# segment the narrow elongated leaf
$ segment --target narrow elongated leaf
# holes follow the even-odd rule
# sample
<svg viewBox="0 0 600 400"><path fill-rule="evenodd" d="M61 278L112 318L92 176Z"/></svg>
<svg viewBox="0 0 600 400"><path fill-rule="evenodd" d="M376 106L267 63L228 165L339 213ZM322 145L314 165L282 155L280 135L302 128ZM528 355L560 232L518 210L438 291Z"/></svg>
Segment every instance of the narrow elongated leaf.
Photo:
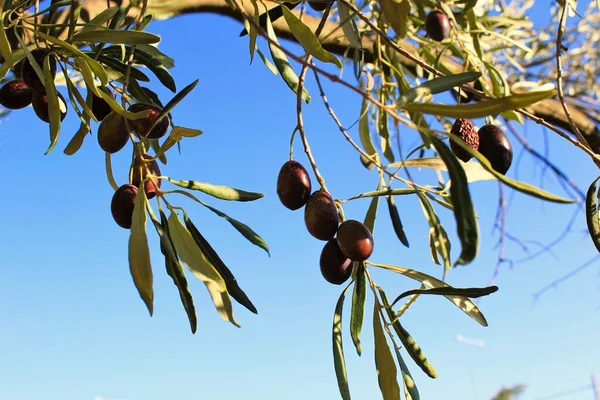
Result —
<svg viewBox="0 0 600 400"><path fill-rule="evenodd" d="M162 210L160 210L161 221L160 222L153 217L151 219L160 238L160 246L161 252L165 257L165 266L168 274L171 278L178 291L183 306L189 321L192 333L195 333L197 329L197 318L193 298L189 290L187 280L182 266L179 260L173 244L169 235L168 226L168 221L166 216Z"/></svg>
<svg viewBox="0 0 600 400"><path fill-rule="evenodd" d="M92 19L78 31L80 33L93 30L102 25L106 22L112 19L116 14L119 10L121 8L117 6L113 6L106 9L101 12Z"/></svg>
<svg viewBox="0 0 600 400"><path fill-rule="evenodd" d="M403 275L420 282L426 286L432 288L445 287L449 287L451 286L436 278L418 271L397 266L367 262L367 264L380 268L392 271ZM483 326L488 326L486 319L476 305L467 297L454 295L445 295L446 298L462 310L468 315Z"/></svg>
<svg viewBox="0 0 600 400"><path fill-rule="evenodd" d="M466 175L461 165L450 149L439 139L432 134L430 139L443 160L447 165L452 183L450 190L451 199L453 204L461 206L453 208L457 226L457 233L462 245L462 250L459 258L454 265L465 265L470 263L476 256L478 249L478 230L477 221L474 208L469 191Z"/></svg>
<svg viewBox="0 0 600 400"><path fill-rule="evenodd" d="M337 3L340 20L344 34L352 46L356 48L362 48L362 45L357 25L354 22L350 15L350 10L345 4L340 2L341 3Z"/></svg>
<svg viewBox="0 0 600 400"><path fill-rule="evenodd" d="M387 203L391 221L392 221L393 228L398 238L403 245L409 248L409 243L405 233L397 207L393 196L386 196Z"/></svg>
<svg viewBox="0 0 600 400"><path fill-rule="evenodd" d="M376 366L379 386L384 400L400 400L400 392L397 380L397 369L391 352L386 340L385 335L380 318L379 309L379 303L376 301L374 302L373 317L374 348Z"/></svg>
<svg viewBox="0 0 600 400"><path fill-rule="evenodd" d="M6 28L3 26L0 30L0 54L4 58L4 63L8 68L12 68L15 62L12 55L12 49L6 33ZM3 22L5 17L6 13L1 13ZM2 11L0 8L0 12Z"/></svg>
<svg viewBox="0 0 600 400"><path fill-rule="evenodd" d="M498 180L510 187L516 190L534 197L544 200L557 203L573 203L578 201L575 199L568 199L557 196L544 190L523 182L518 181L508 177L494 170L489 161L480 153L469 146L457 136L451 133L447 133L451 140L455 142L459 146L478 160L482 167L494 176Z"/></svg>
<svg viewBox="0 0 600 400"><path fill-rule="evenodd" d="M359 194L348 199L349 200L372 197L388 196L403 195L408 195L417 193L417 189L381 189L383 190L378 190Z"/></svg>
<svg viewBox="0 0 600 400"><path fill-rule="evenodd" d="M275 65L281 76L291 90L297 94L299 83L299 78L291 66L285 53L273 43L269 42L269 49ZM267 35L274 43L279 44L279 42L275 33L270 19L266 13L267 17L266 24ZM311 97L304 86L302 89L302 99L308 104L310 103Z"/></svg>
<svg viewBox="0 0 600 400"><path fill-rule="evenodd" d="M437 77L410 89L403 95L399 101L402 104L412 103L426 96L445 92L462 85L479 79L482 75L480 72L468 71L462 73Z"/></svg>
<svg viewBox="0 0 600 400"><path fill-rule="evenodd" d="M393 320L392 326L405 347L405 348L413 360L426 374L432 378L437 378L437 373L435 369L427 359L420 347L403 327L400 323L398 318L395 318L392 308L382 288L377 287L379 293L382 299L383 304L390 320Z"/></svg>
<svg viewBox="0 0 600 400"><path fill-rule="evenodd" d="M156 60L162 65L166 68L170 69L175 67L175 63L174 59L168 56L164 53L157 47L153 45L147 44L141 44L136 46L136 52L142 51L147 57L151 57Z"/></svg>
<svg viewBox="0 0 600 400"><path fill-rule="evenodd" d="M152 44L160 42L161 37L154 34L142 31L124 30L107 30L101 30L85 31L74 34L72 38L72 42L110 43L117 44Z"/></svg>
<svg viewBox="0 0 600 400"><path fill-rule="evenodd" d="M170 235L176 251L182 261L190 270L194 275L204 283L219 314L223 320L228 321L237 327L241 327L234 318L232 305L227 290L226 285L222 277L206 258L199 247L197 245L188 229L184 226L176 213L172 210L168 220L168 227Z"/></svg>
<svg viewBox="0 0 600 400"><path fill-rule="evenodd" d="M323 48L320 43L319 40L309 27L307 26L283 4L281 4L283 15L291 31L294 36L305 50L314 57L321 61L331 63L337 66L341 69L342 65L341 61L334 55Z"/></svg>
<svg viewBox="0 0 600 400"><path fill-rule="evenodd" d="M451 268L451 261L450 257L451 245L446 231L439 219L431 203L422 193L418 192L417 194L421 203L424 213L430 227L429 234L429 241L433 260L436 264L440 264L437 254L441 256L444 263L444 276L446 271Z"/></svg>
<svg viewBox="0 0 600 400"><path fill-rule="evenodd" d="M90 131L89 121L90 123L90 117L86 115L83 115L84 120L82 121L78 130L72 138L63 152L67 155L72 155L76 153L81 147L85 138Z"/></svg>
<svg viewBox="0 0 600 400"><path fill-rule="evenodd" d="M61 122L61 106L66 107L66 104L62 104L58 97L52 74L50 68L50 57L46 57L43 64L43 68L46 84L46 93L48 104L49 125L50 135L50 145L45 154L46 155L52 151L58 142Z"/></svg>
<svg viewBox="0 0 600 400"><path fill-rule="evenodd" d="M221 185L213 185L208 183L186 180L176 180L169 178L165 178L171 183L180 187L192 190L198 190L211 196L222 200L243 202L252 201L262 198L265 194L244 191L242 190Z"/></svg>
<svg viewBox="0 0 600 400"><path fill-rule="evenodd" d="M219 216L225 219L239 232L248 240L253 244L265 250L270 257L269 248L267 244L262 237L261 237L248 226L239 221L228 216L228 215L205 203L201 203L206 207L212 211Z"/></svg>
<svg viewBox="0 0 600 400"><path fill-rule="evenodd" d="M111 69L120 73L125 76L127 72L127 65L119 60L106 55L100 54L97 59L103 64ZM129 70L130 77L138 81L143 82L150 82L150 78L140 70L138 68L131 66Z"/></svg>
<svg viewBox="0 0 600 400"><path fill-rule="evenodd" d="M333 321L332 337L334 364L339 390L343 400L351 400L350 392L348 382L343 346L342 331L342 327L343 305L346 293L352 283L352 281L341 294L336 304Z"/></svg>
<svg viewBox="0 0 600 400"><path fill-rule="evenodd" d="M597 250L600 252L600 216L598 212L597 193L597 185L600 177L596 178L589 187L586 196L586 219L589 232L592 240Z"/></svg>
<svg viewBox="0 0 600 400"><path fill-rule="evenodd" d="M371 233L374 234L374 230L375 224L378 205L379 199L379 197L373 197L371 201L365 217L364 223Z"/></svg>
<svg viewBox="0 0 600 400"><path fill-rule="evenodd" d="M477 298L489 295L498 291L498 286L490 286L483 288L466 288L444 287L425 289L416 289L405 291L392 302L392 306L398 301L405 297L417 294L444 295L443 296L449 295L460 296L471 298Z"/></svg>
<svg viewBox="0 0 600 400"><path fill-rule="evenodd" d="M369 129L368 116L368 112L369 104L366 98L363 98L360 114L359 127L359 134L362 146L364 150L368 155L373 156L377 154L372 142Z"/></svg>
<svg viewBox="0 0 600 400"><path fill-rule="evenodd" d="M195 88L199 81L197 78L195 81L188 85L174 96L162 109L156 117L147 132L151 132L161 121L165 117Z"/></svg>
<svg viewBox="0 0 600 400"><path fill-rule="evenodd" d="M352 300L352 304L350 326L351 337L356 348L357 354L361 356L361 347L360 336L363 324L367 289L365 265L361 262L357 264L357 271Z"/></svg>
<svg viewBox="0 0 600 400"><path fill-rule="evenodd" d="M40 37L61 47L68 52L70 52L73 56L82 57L89 66L93 73L100 81L103 87L108 85L108 77L104 69L100 63L94 60L80 50L74 46L66 42L54 37L47 35L40 31L36 31L36 35L40 36Z"/></svg>
<svg viewBox="0 0 600 400"><path fill-rule="evenodd" d="M411 8L410 0L378 0L386 19L395 31L399 38L403 38L406 37L407 31L407 23Z"/></svg>
<svg viewBox="0 0 600 400"><path fill-rule="evenodd" d="M405 167L426 168L441 171L448 171L448 167L440 157L432 157L428 158L418 158L406 160L388 165L388 168L400 168ZM483 167L480 163L472 162L464 163L460 162L467 177L467 182L471 183L472 182L490 180L496 180L497 178Z"/></svg>
<svg viewBox="0 0 600 400"><path fill-rule="evenodd" d="M489 116L494 116L506 111L527 107L545 99L555 96L556 92L555 89L543 91L535 91L527 93L520 93L496 99L490 99L472 104L450 105L427 103L416 103L400 105L397 107L403 110L456 118L464 118L471 119Z"/></svg>
<svg viewBox="0 0 600 400"><path fill-rule="evenodd" d="M420 400L420 396L417 388L413 378L409 371L408 367L402 357L398 348L395 348L396 355L400 368L403 380L405 395L406 400Z"/></svg>
<svg viewBox="0 0 600 400"><path fill-rule="evenodd" d="M388 114L379 108L377 111L378 116L377 125L377 130L379 134L381 142L382 151L388 162L393 163L395 160L394 154L391 147L390 139L390 135L388 127ZM382 99L382 102L385 102L385 99Z"/></svg>
<svg viewBox="0 0 600 400"><path fill-rule="evenodd" d="M97 122L97 119L93 113L91 109L87 103L86 99L84 99L79 90L73 82L69 76L67 71L63 69L63 76L64 74L66 84L69 90L69 96L70 98L74 97L83 110L84 114L88 116L92 119ZM72 106L75 108L75 105Z"/></svg>
<svg viewBox="0 0 600 400"><path fill-rule="evenodd" d="M147 199L144 188L144 182L141 182L135 202L128 246L128 254L130 270L134 283L151 316L153 313L153 300L154 296L153 287L153 276L146 232L146 213Z"/></svg>
<svg viewBox="0 0 600 400"><path fill-rule="evenodd" d="M257 310L244 291L239 286L236 279L233 274L225 264L217 253L196 227L186 213L184 213L184 223L194 239L196 243L208 260L215 268L219 273L225 282L229 294L239 303L255 314L258 314Z"/></svg>

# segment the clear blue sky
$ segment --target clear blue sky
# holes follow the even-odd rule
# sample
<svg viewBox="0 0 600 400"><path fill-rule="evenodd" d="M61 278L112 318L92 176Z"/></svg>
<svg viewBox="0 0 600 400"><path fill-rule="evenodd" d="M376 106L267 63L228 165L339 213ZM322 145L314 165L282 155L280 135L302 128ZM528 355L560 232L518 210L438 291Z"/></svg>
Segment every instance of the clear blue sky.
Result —
<svg viewBox="0 0 600 400"><path fill-rule="evenodd" d="M160 48L177 60L172 72L180 89L199 77L200 83L173 114L177 124L203 129L204 136L183 142L181 156L173 151L162 173L178 179L194 179L266 193L264 200L242 204L206 200L251 226L268 241L272 257L248 243L223 220L189 202L177 199L229 266L260 312L257 316L234 304L241 330L220 320L201 281L189 278L198 313L198 332L192 336L175 288L164 270L164 262L150 224L152 257L155 273L155 316L150 318L132 283L127 262L128 233L113 222L109 208L112 191L104 176L104 156L91 136L78 154L70 158L61 153L79 123L72 109L63 125L61 141L52 155L43 156L48 144L47 125L37 120L31 108L14 113L2 121L0 132L0 169L5 177L0 212L3 229L0 235L0 394L1 400L112 400L273 399L338 399L331 349L331 326L334 306L342 287L327 284L320 275L318 261L323 243L312 238L304 228L302 211L291 212L280 205L274 189L279 166L287 159L289 136L295 125L295 98L281 80L267 71L258 57L250 67L247 38L239 39L240 24L223 17L194 15L153 23L150 29L164 37ZM443 298L420 298L405 318L405 324L440 373L433 381L406 357L423 399L489 399L502 385L527 384L523 399L533 399L589 384L591 372L600 373L598 335L600 323L599 269L597 263L545 295L534 307L531 294L594 256L596 252L586 232L583 214L579 214L570 234L552 253L502 271L497 282L500 291L479 303L490 325L483 328ZM334 196L341 199L376 187L376 171L366 171L327 115L312 79L307 86L314 97L305 114L306 130L316 158ZM411 246L405 249L395 238L383 203L376 227L373 261L412 267L441 278L441 269L431 261L427 236L428 227L415 197L397 199ZM497 259L497 235L490 235L497 202L497 183L484 181L471 187L480 220L481 250L476 262L450 272L447 282L456 286L487 286ZM548 243L561 233L577 206L547 204L517 194L511 203L507 230L516 237ZM372 296L369 292L361 358L354 352L348 332L349 314L345 314L344 336L350 386L354 400L380 399L372 352ZM590 160L549 133L550 155L584 191L599 172ZM359 98L327 82L328 96L346 127L354 122L360 105ZM374 278L392 296L415 286L414 282L392 273L373 271ZM508 174L538 185L541 168L527 156ZM114 169L119 184L125 182L129 154L124 152L115 158ZM529 123L522 131L534 146L543 146L543 131ZM453 220L447 210L438 211L454 241L453 260L459 253ZM363 219L368 200L346 206L346 217ZM473 348L454 340L457 334L485 341L484 348ZM507 257L518 259L526 255L516 244L507 244ZM561 189L547 172L543 187L561 195ZM417 133L403 129L405 147L417 142ZM564 397L574 400L592 399L591 391ZM298 141L296 157L306 163ZM344 77L353 82L352 69L347 68ZM172 96L167 90L158 90L165 100ZM513 141L517 155L523 150Z"/></svg>

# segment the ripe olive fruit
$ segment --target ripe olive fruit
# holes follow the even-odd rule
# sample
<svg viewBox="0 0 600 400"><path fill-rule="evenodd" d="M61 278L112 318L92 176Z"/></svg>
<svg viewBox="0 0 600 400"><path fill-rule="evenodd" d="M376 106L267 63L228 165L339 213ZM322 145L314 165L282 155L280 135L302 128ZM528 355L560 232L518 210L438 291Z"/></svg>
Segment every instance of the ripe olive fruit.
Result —
<svg viewBox="0 0 600 400"><path fill-rule="evenodd" d="M93 94L91 102L92 104L91 108L92 112L99 122L101 121L112 112L112 110L109 105L104 99ZM112 93L109 88L103 87L98 87L99 90L106 93L112 97Z"/></svg>
<svg viewBox="0 0 600 400"><path fill-rule="evenodd" d="M473 150L478 150L479 146L479 138L478 131L470 119L456 119L451 129L451 133L462 138ZM468 162L472 157L469 153L459 146L452 138L450 141L450 147L456 157L464 162Z"/></svg>
<svg viewBox="0 0 600 400"><path fill-rule="evenodd" d="M25 58L22 66L21 75L28 87L37 92L44 92L46 88L35 71L28 58ZM56 57L52 54L50 50L46 48L32 50L31 52L32 56L43 70L43 64L46 57L50 57L50 69L52 78L56 77L57 64Z"/></svg>
<svg viewBox="0 0 600 400"><path fill-rule="evenodd" d="M147 110L151 110L150 114L145 118L134 120L130 120L129 123L139 137L145 137L149 139L158 139L162 137L167 133L170 123L168 115L164 116L158 124L148 133L149 129L158 115L163 110L159 107L154 105L141 103L132 104L128 109L129 112L135 113Z"/></svg>
<svg viewBox="0 0 600 400"><path fill-rule="evenodd" d="M321 189L316 191L309 197L304 210L304 218L306 227L309 233L314 237L320 240L328 241L334 237L338 229L339 221L338 211L334 201L330 194Z"/></svg>
<svg viewBox="0 0 600 400"><path fill-rule="evenodd" d="M503 131L495 125L485 125L478 130L479 142L479 152L487 158L494 170L504 175L509 169L512 163L513 155L512 145Z"/></svg>
<svg viewBox="0 0 600 400"><path fill-rule="evenodd" d="M33 90L27 86L25 82L21 79L13 79L3 85L0 89L0 103L3 107L14 110L21 109L32 103Z"/></svg>
<svg viewBox="0 0 600 400"><path fill-rule="evenodd" d="M349 258L354 261L364 261L369 258L373 251L374 245L373 238L370 231L362 222L355 220L345 220L339 227L337 234L337 242L341 251Z"/></svg>
<svg viewBox="0 0 600 400"><path fill-rule="evenodd" d="M130 184L125 184L118 188L113 195L111 202L111 212L114 220L119 226L125 229L130 229L132 224L132 220L138 188Z"/></svg>
<svg viewBox="0 0 600 400"><path fill-rule="evenodd" d="M120 115L114 112L110 112L102 121L99 126L97 134L97 139L100 147L106 152L113 154L125 147L129 139L129 134L125 123L125 119Z"/></svg>
<svg viewBox="0 0 600 400"><path fill-rule="evenodd" d="M327 7L329 3L328 2L314 1L309 1L308 3L311 8L316 11L320 11L318 12L324 11Z"/></svg>
<svg viewBox="0 0 600 400"><path fill-rule="evenodd" d="M442 11L438 9L433 10L427 15L425 23L425 29L428 36L432 39L436 41L441 42L449 36L450 32L450 22L448 16Z"/></svg>
<svg viewBox="0 0 600 400"><path fill-rule="evenodd" d="M148 160L154 158L148 154L143 154L140 158L139 154L135 160L133 168L132 179L132 185L133 185L139 188L141 181L147 177L149 173L154 176L160 176L161 172L158 163L154 160L150 162L142 162L142 158ZM157 191L161 185L161 179L156 178L146 180L144 187L145 192L148 199L155 197ZM156 184L152 182L156 182Z"/></svg>
<svg viewBox="0 0 600 400"><path fill-rule="evenodd" d="M32 104L34 111L39 118L46 123L50 123L49 114L48 98L46 92L34 92L32 96ZM67 114L67 104L65 99L61 93L57 92L58 101L58 105L60 110L61 116L60 120L63 121Z"/></svg>
<svg viewBox="0 0 600 400"><path fill-rule="evenodd" d="M299 209L305 205L311 193L311 180L309 174L301 163L291 160L283 164L279 172L277 182L277 194L282 204L287 208L291 210L295 210Z"/></svg>
<svg viewBox="0 0 600 400"><path fill-rule="evenodd" d="M348 280L352 273L352 261L342 253L336 240L332 239L326 243L322 250L320 257L320 269L323 277L330 283L339 285Z"/></svg>

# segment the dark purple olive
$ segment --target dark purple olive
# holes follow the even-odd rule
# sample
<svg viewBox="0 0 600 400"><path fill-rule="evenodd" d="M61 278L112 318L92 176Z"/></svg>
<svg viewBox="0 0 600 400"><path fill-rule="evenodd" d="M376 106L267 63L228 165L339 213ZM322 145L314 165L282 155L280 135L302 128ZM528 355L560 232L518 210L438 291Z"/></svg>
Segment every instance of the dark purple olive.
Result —
<svg viewBox="0 0 600 400"><path fill-rule="evenodd" d="M311 180L309 174L302 164L296 161L292 160L283 164L278 175L277 184L277 194L282 204L287 208L291 210L295 210L299 209L305 205L311 193Z"/></svg>
<svg viewBox="0 0 600 400"><path fill-rule="evenodd" d="M512 163L513 155L512 145L503 131L495 125L485 125L478 130L479 142L479 152L487 158L494 170L504 175L509 169Z"/></svg>
<svg viewBox="0 0 600 400"><path fill-rule="evenodd" d="M322 250L320 257L320 269L323 277L330 283L339 285L348 280L352 273L352 260L345 256L340 249L336 240L332 239L326 243Z"/></svg>
<svg viewBox="0 0 600 400"><path fill-rule="evenodd" d="M139 188L141 181L147 177L149 172L153 176L160 176L161 172L158 163L154 160L150 162L142 162L141 157L137 156L133 167L132 184L133 185ZM145 193L148 199L152 199L161 185L161 180L157 178L147 179L144 186ZM144 160L149 160L153 158L150 154L143 154L142 156Z"/></svg>
<svg viewBox="0 0 600 400"><path fill-rule="evenodd" d="M449 36L450 32L450 22L448 17L442 10L434 9L427 15L425 23L425 29L428 36L432 39L436 41L441 42Z"/></svg>
<svg viewBox="0 0 600 400"><path fill-rule="evenodd" d="M32 96L32 106L37 116L44 122L50 123L49 112L48 98L46 92L34 92ZM60 110L61 116L60 120L63 121L67 114L67 104L65 99L61 93L57 92L58 101L58 105Z"/></svg>
<svg viewBox="0 0 600 400"><path fill-rule="evenodd" d="M22 66L21 75L28 87L37 92L45 92L45 87L29 61L26 57ZM57 64L56 58L49 49L44 48L42 49L36 49L30 52L43 71L43 64L46 57L50 57L50 68L52 79L56 76Z"/></svg>
<svg viewBox="0 0 600 400"><path fill-rule="evenodd" d="M138 188L130 184L126 184L119 187L114 193L111 202L111 212L114 220L119 226L125 229L130 229L132 224L132 220Z"/></svg>
<svg viewBox="0 0 600 400"><path fill-rule="evenodd" d="M21 109L31 104L32 100L33 90L27 86L25 82L21 79L13 79L3 85L0 89L0 104L6 108L14 110Z"/></svg>
<svg viewBox="0 0 600 400"><path fill-rule="evenodd" d="M345 220L339 227L337 234L337 242L341 251L349 258L354 261L364 261L368 259L373 252L374 244L373 238L370 231L362 222L354 220Z"/></svg>
<svg viewBox="0 0 600 400"><path fill-rule="evenodd" d="M320 240L328 241L334 237L337 231L339 224L339 218L337 208L333 199L329 193L321 189L312 193L307 202L304 211L305 224L308 231L312 236Z"/></svg>
<svg viewBox="0 0 600 400"><path fill-rule="evenodd" d="M137 103L132 105L128 109L128 111L134 113L149 110L151 111L147 117L145 118L134 120L130 120L129 123L139 137L145 137L149 139L158 139L162 137L167 133L170 123L169 115L165 115L155 127L149 133L148 131L154 121L162 110L160 107L149 104Z"/></svg>

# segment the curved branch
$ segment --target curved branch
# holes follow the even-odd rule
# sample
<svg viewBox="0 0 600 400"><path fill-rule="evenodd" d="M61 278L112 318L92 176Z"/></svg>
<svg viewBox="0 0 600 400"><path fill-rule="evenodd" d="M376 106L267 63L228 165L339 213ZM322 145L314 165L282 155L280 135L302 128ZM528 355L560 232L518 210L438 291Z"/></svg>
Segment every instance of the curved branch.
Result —
<svg viewBox="0 0 600 400"><path fill-rule="evenodd" d="M226 0L148 0L147 12L154 14L155 19L160 20L195 13L210 13L228 17L241 22L242 18L240 14L229 6ZM548 99L540 102L528 108L529 112L566 131L573 133L567 117L562 109L560 101L553 99ZM600 154L600 131L597 125L597 120L583 110L574 106L570 106L572 120L579 129L589 143L593 151ZM324 48L333 53L340 55L348 54L350 58L353 50L344 35L339 24L329 21L324 26L320 36ZM82 5L81 22L87 22L107 8L107 0L86 0ZM273 22L273 26L279 38L295 41L294 37L283 18ZM364 59L367 63L373 60L373 39L369 37L362 37ZM304 14L303 20L314 32L321 19ZM394 61L399 62L407 69L414 71L415 67L414 63L406 58L399 55ZM402 47L412 54L417 54L416 48L408 43L403 43ZM250 1L245 1L244 5L250 13L255 12ZM69 10L63 10L59 18L59 22L67 17ZM124 1L109 1L111 6L120 6ZM137 10L133 8L129 17L134 18ZM276 7L277 3L268 3L268 8ZM455 67L458 71L462 67L454 63ZM453 63L447 58L444 62Z"/></svg>

